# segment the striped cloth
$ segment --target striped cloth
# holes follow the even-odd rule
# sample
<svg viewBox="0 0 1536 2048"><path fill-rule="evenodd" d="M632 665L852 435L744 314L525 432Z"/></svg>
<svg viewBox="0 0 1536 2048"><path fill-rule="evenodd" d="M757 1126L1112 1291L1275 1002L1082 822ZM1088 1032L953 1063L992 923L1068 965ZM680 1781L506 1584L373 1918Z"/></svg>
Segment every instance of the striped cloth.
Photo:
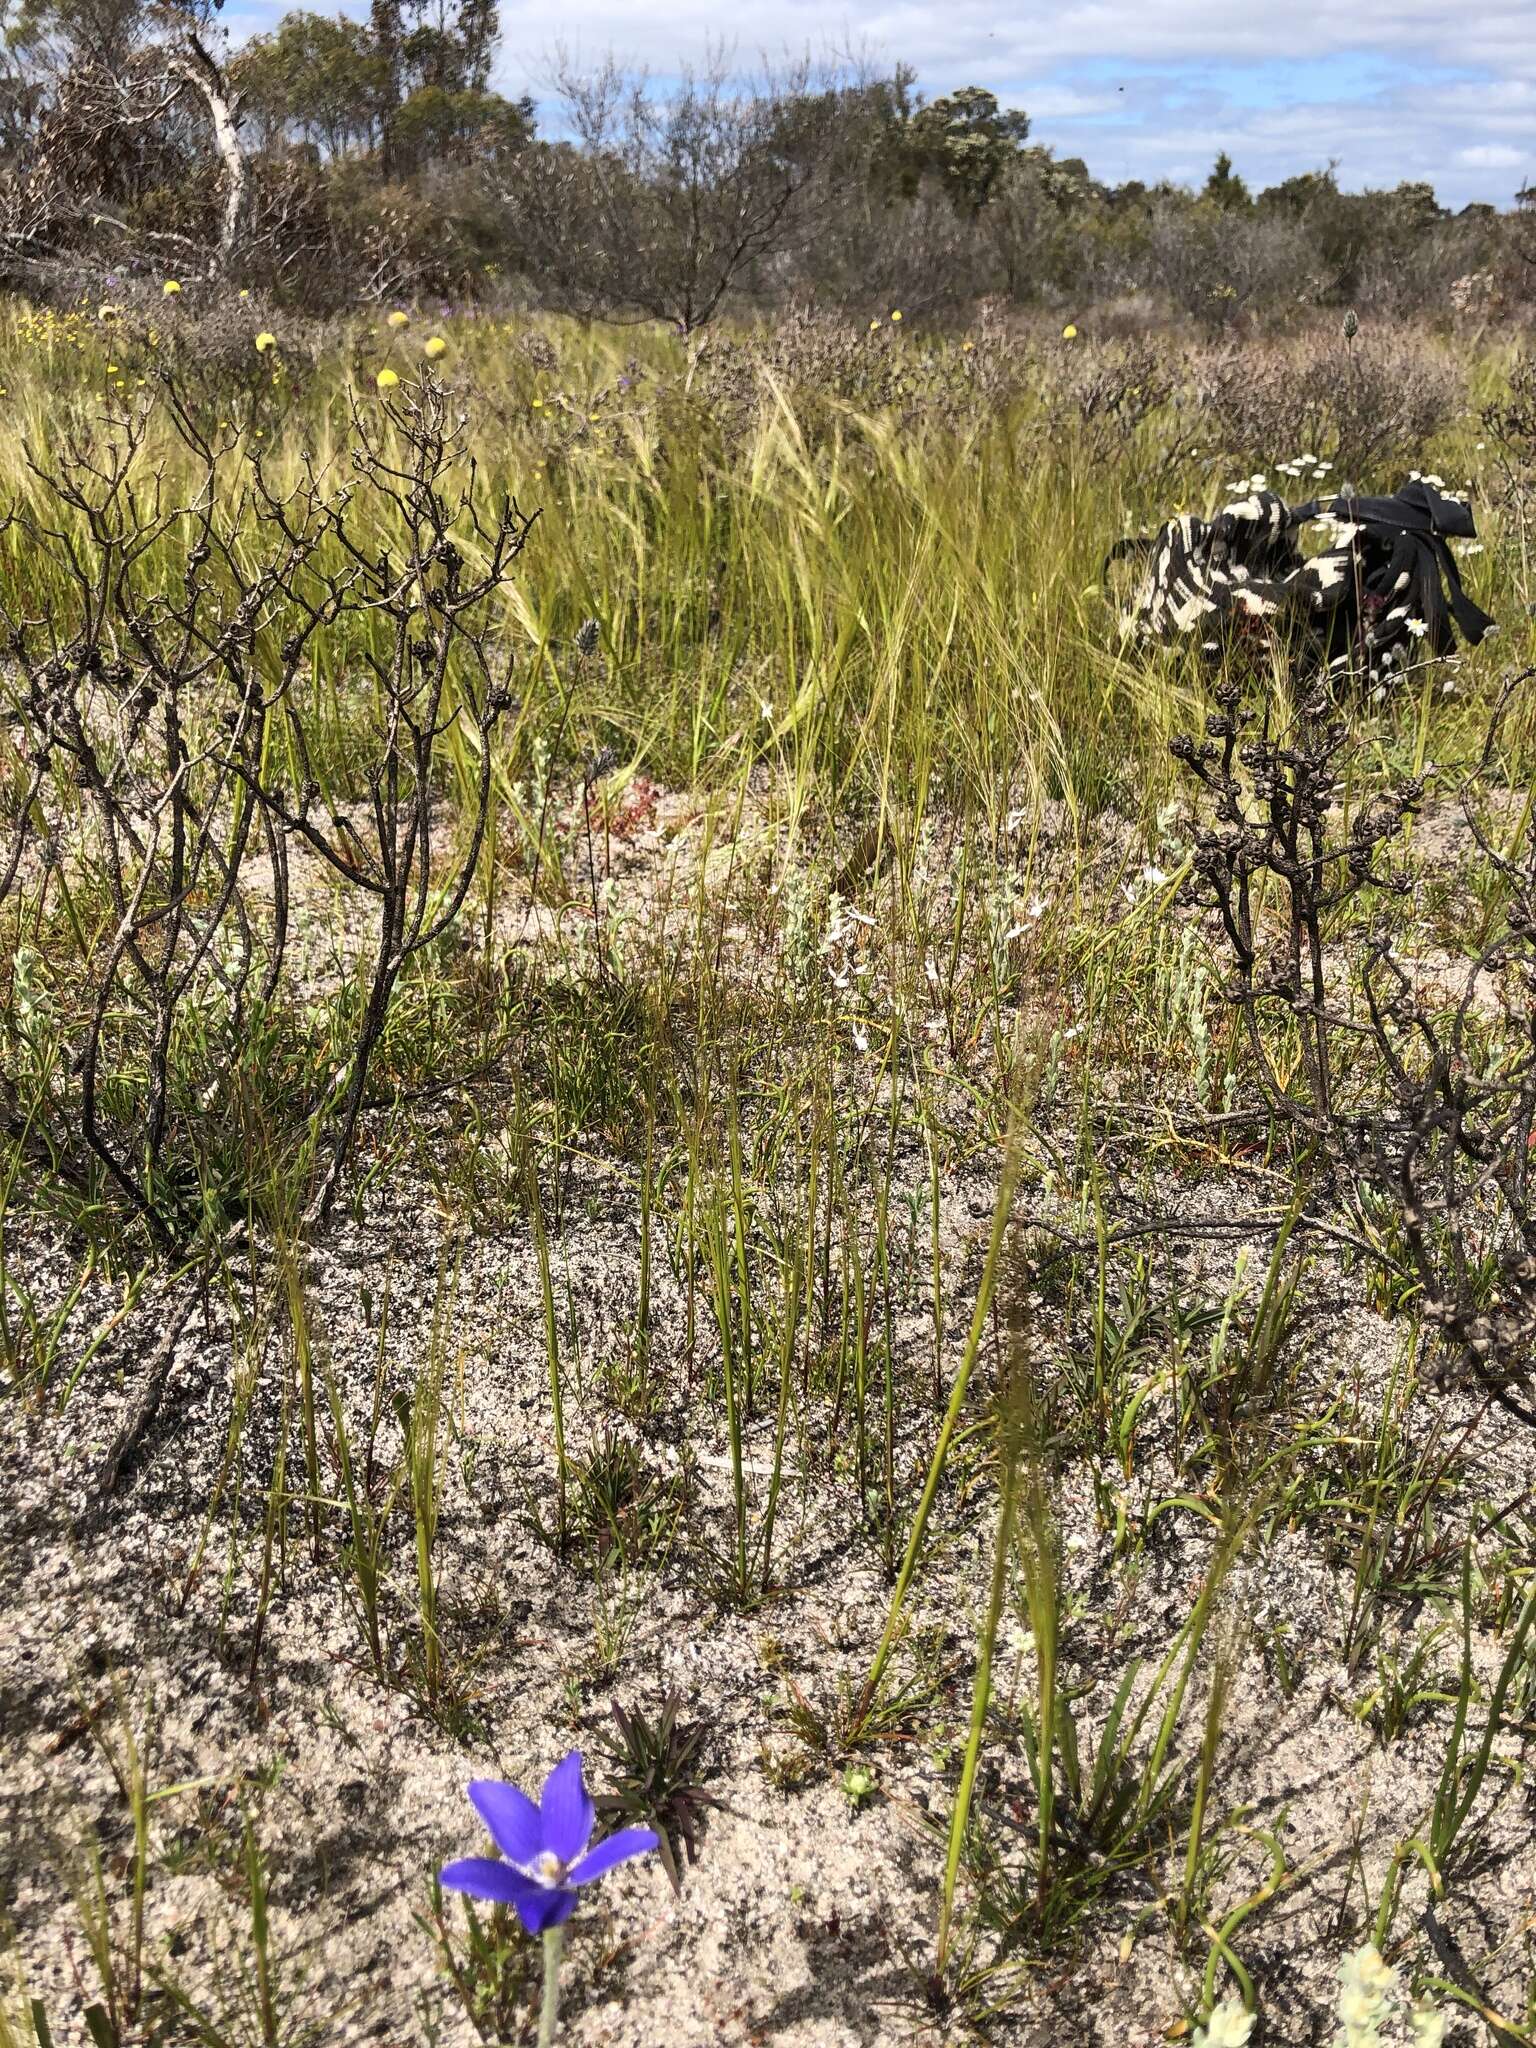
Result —
<svg viewBox="0 0 1536 2048"><path fill-rule="evenodd" d="M1332 675L1380 678L1426 653L1441 657L1455 649L1457 634L1475 647L1497 626L1465 593L1448 540L1476 537L1470 505L1417 478L1390 497L1362 497L1346 492L1291 507L1264 489L1229 503L1209 522L1186 514L1167 522L1156 535L1122 540L1105 564L1139 559L1145 566L1121 619L1127 634L1161 641L1198 633L1205 651L1219 655L1240 635L1286 633L1305 648L1309 659ZM1321 551L1304 556L1299 545L1302 529L1315 522L1324 530Z"/></svg>

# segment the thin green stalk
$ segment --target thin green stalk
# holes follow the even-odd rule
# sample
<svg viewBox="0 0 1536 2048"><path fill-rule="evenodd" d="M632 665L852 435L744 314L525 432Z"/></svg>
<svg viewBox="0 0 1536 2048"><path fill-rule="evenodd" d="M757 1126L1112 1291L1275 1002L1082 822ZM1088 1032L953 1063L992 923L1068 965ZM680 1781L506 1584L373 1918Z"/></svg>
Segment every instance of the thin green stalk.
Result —
<svg viewBox="0 0 1536 2048"><path fill-rule="evenodd" d="M636 1325L636 1343L641 1359L647 1366L647 1384L651 1334L652 1255L651 1238L654 1193L655 1149L655 1098L648 1092L645 1147L640 1186L640 1260Z"/></svg>
<svg viewBox="0 0 1536 2048"><path fill-rule="evenodd" d="M559 1976L565 1929L563 1925L547 1929L543 1937L544 1977L537 2048L552 2048L558 2026L559 1994Z"/></svg>
<svg viewBox="0 0 1536 2048"><path fill-rule="evenodd" d="M753 1413L754 1377L750 1271L748 1256L744 1177L740 1143L739 1098L733 1077L730 1119L730 1158L735 1257L741 1308L740 1327L743 1403L746 1420L750 1423Z"/></svg>
<svg viewBox="0 0 1536 2048"><path fill-rule="evenodd" d="M1213 1662L1190 1820L1179 1914L1181 1924L1187 1926L1193 1916L1206 1811L1234 1665L1234 1646L1230 1640L1219 1638Z"/></svg>
<svg viewBox="0 0 1536 2048"><path fill-rule="evenodd" d="M567 1538L568 1467L565 1439L562 1376L557 1312L552 1281L551 1258L539 1182L530 1151L527 1173L527 1197L539 1272L552 1409L556 1468L556 1509L555 1548L564 1551Z"/></svg>
<svg viewBox="0 0 1536 2048"><path fill-rule="evenodd" d="M780 1349L780 1376L771 1471L762 1529L760 1583L765 1595L771 1584L772 1547L778 1498L780 1490L791 1396L794 1351L800 1322L798 1266L792 1252L786 1263L786 1276Z"/></svg>
<svg viewBox="0 0 1536 2048"><path fill-rule="evenodd" d="M1056 1769L1054 1752L1061 1712L1058 1696L1060 1644L1060 1604L1059 1559L1041 1454L1041 1436L1026 1380L1023 1384L1028 1465L1021 1547L1026 1599L1036 1657L1036 1708L1033 1739L1033 1763L1038 1805L1036 1886L1040 1916L1044 1920L1051 1887L1055 1825Z"/></svg>
<svg viewBox="0 0 1536 2048"><path fill-rule="evenodd" d="M321 1545L321 1486L312 1344L307 1302L297 1247L291 1243L284 1246L281 1254L284 1292L288 1310L299 1385L301 1422L304 1448L306 1486L313 1558L318 1564Z"/></svg>
<svg viewBox="0 0 1536 2048"><path fill-rule="evenodd" d="M256 1979L257 2011L260 2023L262 2048L277 2048L281 2038L279 2015L271 1956L266 1874L249 1816L244 1816L244 1861L249 1894Z"/></svg>
<svg viewBox="0 0 1536 2048"><path fill-rule="evenodd" d="M1020 1169L1019 1149L1012 1131L1005 1144L1002 1171L989 1244L966 1345L917 1508L882 1636L859 1698L858 1717L862 1717L876 1697L887 1668L904 1608L922 1553L928 1525L953 1440L960 1424L971 1377L977 1362L996 1283Z"/></svg>
<svg viewBox="0 0 1536 2048"><path fill-rule="evenodd" d="M998 1524L987 1606L979 1641L968 1737L951 1821L941 1903L935 1966L936 1975L942 1979L947 1964L955 1893L991 1694L991 1673L998 1630L1007 1586L1017 1498L1017 1453L1009 1447L1003 1450Z"/></svg>
<svg viewBox="0 0 1536 2048"><path fill-rule="evenodd" d="M710 1219L707 1247L713 1274L716 1315L721 1339L723 1385L731 1462L735 1536L734 1589L736 1599L745 1600L748 1590L747 1510L742 1441L743 1423L737 1370L731 1291L731 1253L728 1241L728 1225L718 1198Z"/></svg>

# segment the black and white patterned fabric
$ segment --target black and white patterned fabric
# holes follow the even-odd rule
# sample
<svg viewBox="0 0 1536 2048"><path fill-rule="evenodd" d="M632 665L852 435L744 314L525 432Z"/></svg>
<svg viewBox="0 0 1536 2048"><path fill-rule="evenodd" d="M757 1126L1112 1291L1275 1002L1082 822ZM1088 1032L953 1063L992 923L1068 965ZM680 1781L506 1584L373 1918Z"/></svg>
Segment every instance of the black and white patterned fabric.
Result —
<svg viewBox="0 0 1536 2048"><path fill-rule="evenodd" d="M1105 563L1140 559L1145 567L1121 619L1128 634L1162 640L1197 634L1206 651L1220 655L1235 637L1289 632L1303 642L1318 666L1334 676L1378 677L1427 654L1442 656L1455 649L1457 634L1475 647L1497 626L1465 593L1449 540L1476 537L1470 505L1417 478L1390 497L1362 497L1346 491L1291 507L1269 490L1257 490L1228 504L1210 521L1185 514L1166 523L1156 535L1121 541ZM1323 529L1320 551L1304 556L1300 545L1302 530L1315 522Z"/></svg>

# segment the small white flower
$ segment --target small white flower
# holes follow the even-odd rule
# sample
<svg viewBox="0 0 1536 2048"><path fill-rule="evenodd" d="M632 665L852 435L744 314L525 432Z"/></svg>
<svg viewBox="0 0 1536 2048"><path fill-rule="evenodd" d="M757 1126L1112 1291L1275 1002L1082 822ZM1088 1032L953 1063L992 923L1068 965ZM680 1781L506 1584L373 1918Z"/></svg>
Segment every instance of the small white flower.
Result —
<svg viewBox="0 0 1536 2048"><path fill-rule="evenodd" d="M1338 2004L1338 2016L1345 2029L1347 2042L1369 2031L1374 2033L1377 2020L1382 2016L1383 2001L1380 1995L1360 1985L1346 1984L1340 1993Z"/></svg>
<svg viewBox="0 0 1536 2048"><path fill-rule="evenodd" d="M1472 556L1479 555L1485 551L1484 543L1473 541L1465 544L1460 551L1464 556Z"/></svg>
<svg viewBox="0 0 1536 2048"><path fill-rule="evenodd" d="M931 956L924 960L924 973L930 985L934 987L938 986L940 977L937 967Z"/></svg>
<svg viewBox="0 0 1536 2048"><path fill-rule="evenodd" d="M1044 913L1048 906L1045 898L1037 894L1031 898L1026 908L1026 915L1033 921L1037 921Z"/></svg>
<svg viewBox="0 0 1536 2048"><path fill-rule="evenodd" d="M1193 2038L1192 2048L1245 2048L1250 2039L1255 2022L1255 2016L1245 2011L1238 1999L1228 1998L1214 2008L1205 2026L1197 2029Z"/></svg>
<svg viewBox="0 0 1536 2048"><path fill-rule="evenodd" d="M1406 631L1416 639L1421 639L1427 634L1427 626L1424 621L1416 618L1410 618L1405 621Z"/></svg>
<svg viewBox="0 0 1536 2048"><path fill-rule="evenodd" d="M1440 476L1433 474L1428 474L1422 479L1432 488L1444 490L1446 481Z"/></svg>
<svg viewBox="0 0 1536 2048"><path fill-rule="evenodd" d="M1341 1983L1348 1989L1358 1989L1379 2000L1396 1989L1398 1982L1397 1972L1387 1963L1373 1942L1363 1945L1344 1960L1340 1968Z"/></svg>
<svg viewBox="0 0 1536 2048"><path fill-rule="evenodd" d="M1377 685L1370 694L1370 701L1374 704L1379 704L1385 699L1386 690L1384 685Z"/></svg>
<svg viewBox="0 0 1536 2048"><path fill-rule="evenodd" d="M857 1023L852 1028L852 1034L855 1047L861 1054L869 1052L869 1040L867 1035Z"/></svg>

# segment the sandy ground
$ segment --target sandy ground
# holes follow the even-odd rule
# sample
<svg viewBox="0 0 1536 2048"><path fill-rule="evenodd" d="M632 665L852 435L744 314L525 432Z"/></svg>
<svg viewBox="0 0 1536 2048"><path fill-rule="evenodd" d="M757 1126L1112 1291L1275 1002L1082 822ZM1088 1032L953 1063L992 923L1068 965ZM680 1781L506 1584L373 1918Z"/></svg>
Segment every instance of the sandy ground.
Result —
<svg viewBox="0 0 1536 2048"><path fill-rule="evenodd" d="M273 1448L277 1373L267 1373L240 1461L247 1494L204 1526L232 1399L227 1320L217 1308L187 1332L141 1466L104 1515L89 1512L90 1478L131 1389L132 1341L93 1366L92 1395L48 1422L5 1410L0 1723L8 1760L0 1787L0 1903L61 2040L75 2040L90 1973L69 1880L94 1829L118 1900L132 1832L105 1757L153 1705L150 1784L205 1783L153 1810L156 1845L190 1847L185 1869L150 1888L149 1945L198 1977L242 1923L235 1859L243 1798L267 1852L283 1977L325 2041L475 2038L446 2004L422 1916L435 1863L482 1847L462 1788L475 1773L534 1782L563 1752L600 1734L611 1697L653 1708L674 1688L708 1728L709 1786L731 1809L711 1816L700 1861L676 1900L655 1863L633 1864L595 1897L570 1946L567 2038L584 2043L755 2041L822 2044L964 2037L925 2011L923 1990L990 1535L992 1491L975 1485L950 1513L913 1607L913 1642L939 1685L918 1734L874 1755L875 1796L854 1810L837 1760L814 1759L800 1788L782 1790L771 1760L796 1746L781 1709L790 1680L827 1705L866 1671L888 1603L877 1550L851 1523L848 1495L802 1446L783 1530L781 1592L751 1614L723 1613L686 1559L604 1585L533 1538L528 1515L552 1498L553 1455L536 1270L528 1245L511 1237L466 1245L453 1324L441 1570L449 1658L470 1658L461 1742L409 1697L374 1682L334 1578L294 1536L251 1676L263 1460ZM1333 1652L1349 1595L1308 1531L1279 1532L1245 1561L1233 1604L1248 1617L1219 1782L1309 1875L1249 1925L1242 1952L1260 1988L1272 2041L1325 2041L1333 1973L1386 1853L1421 1817L1440 1766L1442 1732L1413 1729L1385 1751L1351 1710L1364 1689ZM1177 2023L1197 1977L1153 1923L1125 1955L1120 1943L1151 1891L1138 1880L1059 1964L1028 1976L1001 2040L1153 2041ZM343 1223L312 1260L313 1321L340 1378L366 1402L377 1350L361 1301L388 1264L393 1291L389 1378L406 1385L427 1351L440 1245L423 1198L395 1185L362 1227ZM1067 1472L1058 1501L1076 1607L1066 1646L1080 1675L1114 1679L1132 1654L1158 1654L1191 1605L1208 1546L1194 1517L1170 1517L1135 1574L1114 1563L1084 1473ZM605 1413L594 1366L620 1340L637 1262L633 1219L613 1213L572 1230L556 1250L590 1380L566 1421L574 1445L591 1439ZM1479 1868L1442 1915L1470 1957L1507 1942L1506 1994L1517 1980L1536 1878L1528 1795L1501 1783ZM1367 1311L1326 1302L1319 1371L1381 1381L1395 1334ZM725 1441L694 1411L691 1532L726 1524ZM1034 1810L1017 1736L988 1744L983 1803L1007 1828ZM1263 1873L1254 1838L1234 1836L1234 1861L1218 1892L1236 1902ZM1020 1614L1004 1626L1003 1701L1033 1671ZM986 1187L951 1191L952 1240L986 1229ZM1514 1480L1522 1450L1486 1423L1480 1456ZM683 1304L658 1245L659 1328L680 1328ZM1283 1626L1297 1673L1285 1699L1262 1638ZM410 1561L402 1531L391 1607L403 1642ZM676 1460L682 1412L653 1431L658 1470ZM611 1675L595 1645L627 1630ZM905 1465L929 1434L925 1416L906 1431Z"/></svg>
<svg viewBox="0 0 1536 2048"><path fill-rule="evenodd" d="M248 1366L226 1303L205 1302L177 1345L141 1458L105 1507L95 1499L99 1466L135 1399L162 1312L152 1305L123 1320L62 1414L0 1407L0 1920L60 2042L85 2042L84 2006L100 1997L77 1901L94 1839L118 1932L127 1926L134 1837L115 1772L135 1732L152 1790L187 1786L153 1804L145 1954L215 2014L239 2004L250 1965L241 1813L249 1815L268 1870L284 2041L469 2043L476 2037L434 1957L429 1878L441 1860L485 1849L463 1787L476 1774L534 1784L567 1749L600 1740L614 1699L653 1711L672 1690L706 1729L707 1789L721 1799L679 1898L654 1860L630 1865L587 1899L568 1948L565 2039L582 2044L778 2043L787 2048L970 2038L963 2015L935 2013L927 1995L947 1823L959 1766L997 1496L973 1445L956 1460L897 1664L927 1689L910 1727L868 1754L872 1795L851 1803L841 1754L801 1756L786 1708L797 1689L830 1714L867 1671L887 1613L889 1582L815 1411L798 1416L781 1510L776 1593L749 1613L723 1610L709 1582L708 1547L727 1542L730 1474L719 1406L688 1397L704 1366L683 1356L684 1297L657 1225L652 1370L667 1389L639 1434L660 1484L686 1485L685 1541L645 1570L598 1572L588 1551L559 1561L534 1527L551 1512L556 1470L537 1259L524 1227L454 1238L425 1181L403 1167L376 1188L362 1222L342 1210L309 1259L310 1320L360 1433L366 1426L380 1351L376 1320L387 1274L390 1304L378 1462L387 1471L402 1444L389 1396L414 1386L429 1355L441 1273L458 1266L446 1331L444 1490L437 1557L455 1712L432 1714L415 1686L377 1682L340 1589L333 1534L317 1564L295 1513L256 1643L264 1500L279 1431L284 1342L273 1336L234 1461L223 1467L232 1410ZM1263 1883L1272 1835L1292 1876L1236 1939L1260 1995L1266 2043L1329 2043L1339 1958L1361 1939L1392 1846L1422 1820L1445 1754L1443 1715L1384 1745L1357 1709L1371 1678L1339 1661L1352 1586L1326 1554L1327 1516L1254 1534L1224 1599L1220 1635L1236 1663L1212 1811L1238 1808L1213 1906L1223 1916ZM1050 1962L1014 1968L994 2039L1126 2048L1174 2037L1197 1999L1208 1943L1174 1944L1151 1876L1137 1872ZM1064 1652L1095 1724L1133 1657L1156 1662L1193 1605L1212 1540L1194 1513L1161 1514L1134 1558L1119 1557L1086 1460L1066 1464L1055 1497L1071 1601ZM1405 1960L1466 1977L1512 2014L1523 2010L1536 1914L1536 1826L1515 1766L1531 1742L1509 1732L1475 1823L1479 1854L1432 1915L1420 1875L1398 1922ZM600 1156L581 1169L552 1255L568 1365L567 1438L579 1458L614 1417L605 1371L624 1360L638 1277L639 1216ZM1403 1340L1323 1251L1307 1277L1303 1384L1320 1417L1341 1394L1370 1421ZM1017 1721L1035 1667L1020 1601L1006 1614L978 1803L1001 1839L1028 1830L1035 1807ZM949 1372L957 1366L993 1205L996 1168L984 1158L943 1188ZM1242 1244L1198 1230L1255 1203L1253 1181L1228 1177L1162 1189L1191 1226L1180 1257L1189 1286L1220 1302ZM1486 1416L1456 1454L1471 1497L1508 1502L1536 1480L1530 1442ZM1181 1485L1165 1428L1151 1425L1132 1480L1113 1479L1133 1525ZM385 1628L393 1664L413 1652L411 1537L403 1512L394 1525ZM41 1236L17 1248L41 1302L63 1298L70 1248ZM1466 1395L1425 1392L1411 1428L1454 1436L1474 1414ZM926 1408L902 1416L897 1469L909 1486L924 1467L936 1421ZM920 1288L902 1303L897 1349L923 1355L931 1308ZM1392 1610L1404 1644L1446 1616L1410 1594ZM760 1500L770 1427L759 1419L748 1446L749 1482ZM93 1282L70 1327L86 1333L115 1303ZM697 826L677 809L648 824L660 845ZM164 2042L196 2039L150 1994ZM898 1162L896 1193L926 1173L917 1155ZM1496 1643L1477 1634L1479 1671L1496 1668ZM1254 1237L1249 1290L1262 1274L1268 1241ZM1036 1186L1020 1199L1023 1218L1050 1207ZM260 2040L250 2021L229 2022L229 2040Z"/></svg>

